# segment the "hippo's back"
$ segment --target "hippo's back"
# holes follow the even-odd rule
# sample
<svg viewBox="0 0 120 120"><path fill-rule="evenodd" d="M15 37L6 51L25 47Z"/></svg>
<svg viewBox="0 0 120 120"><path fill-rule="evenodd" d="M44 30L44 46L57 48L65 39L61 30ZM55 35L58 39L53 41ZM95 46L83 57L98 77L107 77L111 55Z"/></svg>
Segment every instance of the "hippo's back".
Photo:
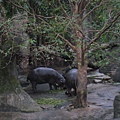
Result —
<svg viewBox="0 0 120 120"><path fill-rule="evenodd" d="M79 71L75 68L70 70L65 74L65 78L68 80L73 81L77 79L78 72Z"/></svg>
<svg viewBox="0 0 120 120"><path fill-rule="evenodd" d="M53 75L57 74L57 71L53 70L55 69L44 67L40 67L38 68L37 68L33 70L35 74L42 75L40 76L49 75Z"/></svg>

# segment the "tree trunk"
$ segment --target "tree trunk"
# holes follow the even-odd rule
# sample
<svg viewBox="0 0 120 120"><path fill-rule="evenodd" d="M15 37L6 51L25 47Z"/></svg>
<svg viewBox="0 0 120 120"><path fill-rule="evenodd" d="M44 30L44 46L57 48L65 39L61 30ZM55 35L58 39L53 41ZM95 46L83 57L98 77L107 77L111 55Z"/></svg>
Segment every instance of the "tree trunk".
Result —
<svg viewBox="0 0 120 120"><path fill-rule="evenodd" d="M79 108L80 107L87 107L87 65L84 51L83 50L82 46L80 46L80 43L79 43L76 48L78 48L76 50L78 67L78 75L77 88L77 92L76 103L78 104L74 105Z"/></svg>
<svg viewBox="0 0 120 120"><path fill-rule="evenodd" d="M13 53L14 45L14 41L12 41L13 39L9 37L6 37L2 35L2 37L0 37L0 112L7 111L12 111L10 112L17 111L24 111L28 112L35 111L40 111L41 109L38 104L34 101L33 100L22 88L19 84L18 80L17 79L18 76L16 66L16 61L14 53L17 51L14 51ZM5 19L3 17L1 20L0 18L0 23L2 24L6 23ZM3 29L1 31L5 29L7 31L5 27L3 25Z"/></svg>
<svg viewBox="0 0 120 120"><path fill-rule="evenodd" d="M15 89L20 86L19 85L19 84L17 80L16 81L17 75L17 73L15 69L16 69L14 62L16 60L10 59L12 60L8 59L8 57L5 58L4 56L0 55L0 62L1 60L0 67L0 84L1 82L0 87L0 93L11 92L15 91L13 90ZM12 84L13 83L15 84Z"/></svg>
<svg viewBox="0 0 120 120"><path fill-rule="evenodd" d="M78 69L78 80L77 93L77 99L76 97L77 102L77 106L78 108L81 107L87 107L87 84L86 71L86 67L84 66L79 68Z"/></svg>
<svg viewBox="0 0 120 120"><path fill-rule="evenodd" d="M32 99L27 93L23 91L23 90L19 84L16 78L17 78L16 65L16 63L15 58L9 59L11 57L5 57L1 55L3 54L0 54L0 111L24 111L28 112L35 111L40 111L41 109Z"/></svg>
<svg viewBox="0 0 120 120"><path fill-rule="evenodd" d="M19 67L20 67L23 74L28 74L29 68L29 60L30 48L29 37L27 33L26 33L28 18L27 13L23 13L23 14L18 13L17 15L12 18L14 18L12 22L13 26L13 30L12 28L11 31L15 32L16 36L14 37L15 41L19 46L20 44L20 54L21 58Z"/></svg>
<svg viewBox="0 0 120 120"><path fill-rule="evenodd" d="M78 79L76 87L77 87L77 92L76 105L74 106L79 107L87 107L87 70L86 55L85 50L84 52L86 45L86 43L83 26L84 26L84 25L82 21L84 15L86 3L88 1L84 0L79 0L77 1L70 1L71 6L71 10L73 14L72 17L72 18L74 21L72 24L72 26L73 32L75 36L74 35L75 41L75 46L77 62L78 70Z"/></svg>

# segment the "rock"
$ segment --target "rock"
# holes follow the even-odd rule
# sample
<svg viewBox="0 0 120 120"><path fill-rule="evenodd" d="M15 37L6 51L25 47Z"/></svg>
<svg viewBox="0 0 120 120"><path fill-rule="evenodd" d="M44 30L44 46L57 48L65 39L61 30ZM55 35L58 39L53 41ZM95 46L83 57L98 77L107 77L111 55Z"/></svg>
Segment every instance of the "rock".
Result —
<svg viewBox="0 0 120 120"><path fill-rule="evenodd" d="M97 84L90 84L86 87L88 87L88 97L89 107L85 108L80 108L74 109L74 106L72 105L73 99L74 101L76 97L73 97L69 98L63 93L66 91L53 92L49 93L49 89L47 92L46 90L48 87L48 85L38 85L39 92L35 94L34 93L29 91L30 94L32 98L51 98L51 97L62 99L66 102L59 107L55 108L51 106L42 106L43 108L43 110L39 112L0 112L0 120L120 120L119 118L114 119L113 116L113 103L115 96L119 94L120 88L120 84L107 84L99 83Z"/></svg>
<svg viewBox="0 0 120 120"><path fill-rule="evenodd" d="M27 82L27 76L23 75L19 75L18 78L18 80L20 84L22 87L26 87L30 85L29 84L31 83Z"/></svg>
<svg viewBox="0 0 120 120"><path fill-rule="evenodd" d="M102 80L96 79L94 79L94 82L97 83L102 83Z"/></svg>
<svg viewBox="0 0 120 120"><path fill-rule="evenodd" d="M120 82L120 67L118 68L117 68L114 75L113 76L113 81L118 82Z"/></svg>
<svg viewBox="0 0 120 120"><path fill-rule="evenodd" d="M118 96L115 96L114 103L114 118L120 118L120 95L116 95Z"/></svg>
<svg viewBox="0 0 120 120"><path fill-rule="evenodd" d="M0 95L0 112L17 112L15 111L30 112L41 111L42 109L26 92L21 89L17 90L19 91L15 91L15 93L8 93Z"/></svg>
<svg viewBox="0 0 120 120"><path fill-rule="evenodd" d="M119 53L120 49L119 42L120 44L119 39L116 43L116 46L114 41L114 43L109 43L111 44L110 47L112 44L112 48L108 50L110 51L110 55L107 56L107 59L109 59L108 64L106 64L100 67L100 72L105 74L109 74L112 78L114 74L114 72L119 66L120 68L120 58L119 60L120 52Z"/></svg>
<svg viewBox="0 0 120 120"><path fill-rule="evenodd" d="M95 71L89 72L87 76L88 80L96 83L100 83L106 81L108 81L112 78L109 76L99 72L99 70L97 70ZM90 81L90 83L91 83L91 82Z"/></svg>

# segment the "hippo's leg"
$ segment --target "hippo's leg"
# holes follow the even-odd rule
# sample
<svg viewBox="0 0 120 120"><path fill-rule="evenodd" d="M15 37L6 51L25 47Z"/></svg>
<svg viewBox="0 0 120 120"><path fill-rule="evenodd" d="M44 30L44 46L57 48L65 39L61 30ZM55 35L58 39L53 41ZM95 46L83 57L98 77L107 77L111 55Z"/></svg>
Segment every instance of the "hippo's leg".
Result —
<svg viewBox="0 0 120 120"><path fill-rule="evenodd" d="M56 83L49 83L50 90L52 90L52 86L54 86L55 90L57 90L57 86Z"/></svg>
<svg viewBox="0 0 120 120"><path fill-rule="evenodd" d="M72 96L72 93L71 88L68 88L68 96Z"/></svg>
<svg viewBox="0 0 120 120"><path fill-rule="evenodd" d="M57 86L58 85L54 84L53 85L55 89L56 90L57 90Z"/></svg>
<svg viewBox="0 0 120 120"><path fill-rule="evenodd" d="M35 94L37 92L37 88L36 87L37 83L35 82L30 83L32 84L32 88Z"/></svg>
<svg viewBox="0 0 120 120"><path fill-rule="evenodd" d="M72 96L71 89L72 88L67 88L67 91L64 93L67 94L65 95Z"/></svg>
<svg viewBox="0 0 120 120"><path fill-rule="evenodd" d="M67 96L68 94L68 88L65 93Z"/></svg>
<svg viewBox="0 0 120 120"><path fill-rule="evenodd" d="M50 90L52 90L52 85L53 84L49 83Z"/></svg>
<svg viewBox="0 0 120 120"><path fill-rule="evenodd" d="M74 91L74 95L76 96L77 95L76 88L75 86Z"/></svg>

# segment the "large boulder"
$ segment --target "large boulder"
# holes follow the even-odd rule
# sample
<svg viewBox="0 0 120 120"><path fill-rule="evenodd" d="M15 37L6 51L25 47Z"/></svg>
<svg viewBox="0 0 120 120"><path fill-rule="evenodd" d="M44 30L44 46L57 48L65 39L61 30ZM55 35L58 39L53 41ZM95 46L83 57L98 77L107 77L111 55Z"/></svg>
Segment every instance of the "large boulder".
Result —
<svg viewBox="0 0 120 120"><path fill-rule="evenodd" d="M109 61L108 60L109 64L102 66L101 66L99 70L100 70L100 72L111 76L115 82L120 82L120 78L119 80L120 76L120 59L119 58L120 54L119 50L120 52L119 40L118 43L114 44L113 45L111 49L109 49L110 54L106 57L110 60Z"/></svg>
<svg viewBox="0 0 120 120"><path fill-rule="evenodd" d="M118 82L120 82L120 68L119 66L116 70L114 75L113 76L113 81Z"/></svg>
<svg viewBox="0 0 120 120"><path fill-rule="evenodd" d="M119 118L120 120L120 95L117 95L114 100L114 118Z"/></svg>
<svg viewBox="0 0 120 120"><path fill-rule="evenodd" d="M19 111L24 112L31 112L42 111L42 108L28 95L24 90L20 89L17 91L16 90L14 94L13 92L0 95L0 112L15 112Z"/></svg>
<svg viewBox="0 0 120 120"><path fill-rule="evenodd" d="M115 65L110 65L103 67L102 66L99 70L100 72L105 74L111 76L112 80L115 82L120 82L120 66L116 63L113 64Z"/></svg>

